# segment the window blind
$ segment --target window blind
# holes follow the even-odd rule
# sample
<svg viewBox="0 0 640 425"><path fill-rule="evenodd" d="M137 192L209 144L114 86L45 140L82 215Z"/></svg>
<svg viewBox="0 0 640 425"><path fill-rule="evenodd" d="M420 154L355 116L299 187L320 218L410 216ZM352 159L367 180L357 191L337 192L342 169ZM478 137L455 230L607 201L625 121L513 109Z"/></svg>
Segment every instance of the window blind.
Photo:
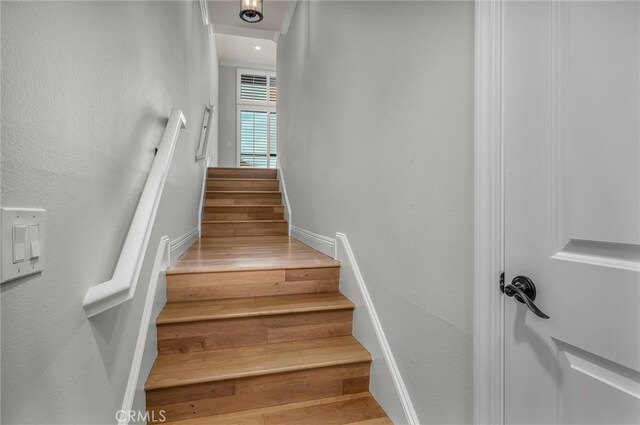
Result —
<svg viewBox="0 0 640 425"><path fill-rule="evenodd" d="M277 96L276 78L258 74L248 74L242 73L240 76L240 101L262 102L268 104L275 104Z"/></svg>
<svg viewBox="0 0 640 425"><path fill-rule="evenodd" d="M270 77L269 82L269 101L275 103L277 98L277 86L276 77Z"/></svg>
<svg viewBox="0 0 640 425"><path fill-rule="evenodd" d="M260 111L252 110L240 110L240 166L245 167L268 168L275 168L276 164L277 147L276 136L276 116L275 112Z"/></svg>

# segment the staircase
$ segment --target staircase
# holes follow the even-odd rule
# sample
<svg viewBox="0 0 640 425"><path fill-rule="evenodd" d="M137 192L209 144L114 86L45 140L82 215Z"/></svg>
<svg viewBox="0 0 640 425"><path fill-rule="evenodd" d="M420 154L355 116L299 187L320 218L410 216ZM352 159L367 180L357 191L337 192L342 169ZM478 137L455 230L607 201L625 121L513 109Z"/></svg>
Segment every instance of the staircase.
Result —
<svg viewBox="0 0 640 425"><path fill-rule="evenodd" d="M167 272L167 303L157 320L158 357L145 385L147 408L158 417L161 410L169 423L190 425L209 424L262 425L392 424L385 413L368 391L371 356L351 335L353 304L338 292L340 263L289 237L279 190L276 170L256 169L210 168L208 178L201 237Z"/></svg>

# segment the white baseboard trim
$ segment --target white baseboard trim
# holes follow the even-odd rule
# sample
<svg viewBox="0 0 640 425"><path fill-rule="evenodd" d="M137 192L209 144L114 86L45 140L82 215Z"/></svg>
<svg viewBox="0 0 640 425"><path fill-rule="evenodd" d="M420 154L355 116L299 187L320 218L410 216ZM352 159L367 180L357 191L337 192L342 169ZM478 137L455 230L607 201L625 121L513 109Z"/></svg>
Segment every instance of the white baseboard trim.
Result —
<svg viewBox="0 0 640 425"><path fill-rule="evenodd" d="M189 232L186 233L170 242L169 247L170 254L169 255L169 264L171 264L174 260L178 258L195 242L200 238L200 225L198 227Z"/></svg>
<svg viewBox="0 0 640 425"><path fill-rule="evenodd" d="M204 202L208 176L208 169L210 166L210 159L211 158L207 157L206 162L204 169L202 182L200 196L198 214L198 237L201 237L202 225L202 220L204 212Z"/></svg>
<svg viewBox="0 0 640 425"><path fill-rule="evenodd" d="M152 318L151 317L160 273L164 271L169 264L170 252L169 245L170 247L169 236L163 236L159 242L151 274L137 340L127 385L122 406L122 411L129 412L132 408L133 402L136 391L144 354L147 335ZM121 414L123 419L119 421L119 425L129 425L129 415Z"/></svg>
<svg viewBox="0 0 640 425"><path fill-rule="evenodd" d="M290 235L309 246L335 259L336 254L335 250L336 246L336 240L332 238L314 233L305 229L294 226L290 224Z"/></svg>
<svg viewBox="0 0 640 425"><path fill-rule="evenodd" d="M338 244L345 253L348 265L353 273L365 308L374 331L383 356L383 360L387 367L398 397L402 406L402 410L406 419L406 423L413 425L419 425L419 421L409 394L390 347L374 305L369 293L346 235L342 233L336 233L336 239L334 240L335 250L335 257L338 257ZM321 237L325 239L331 239L326 237ZM356 303L356 310L359 304Z"/></svg>
<svg viewBox="0 0 640 425"><path fill-rule="evenodd" d="M288 234L292 237L292 218L290 205L286 187L284 173L278 158L276 161L276 166L278 171L279 183L280 189L283 195L284 200L285 212L285 218L288 223Z"/></svg>

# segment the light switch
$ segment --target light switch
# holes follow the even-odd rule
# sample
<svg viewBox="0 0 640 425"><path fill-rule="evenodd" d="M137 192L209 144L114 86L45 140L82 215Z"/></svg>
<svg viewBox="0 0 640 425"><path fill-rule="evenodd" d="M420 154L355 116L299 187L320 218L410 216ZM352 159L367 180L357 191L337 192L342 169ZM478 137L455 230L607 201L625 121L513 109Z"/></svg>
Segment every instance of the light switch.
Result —
<svg viewBox="0 0 640 425"><path fill-rule="evenodd" d="M32 259L40 257L41 253L39 234L39 224L30 224L29 227L28 238L29 236L29 258Z"/></svg>
<svg viewBox="0 0 640 425"><path fill-rule="evenodd" d="M7 282L43 272L45 266L46 246L46 211L42 209L0 207L0 214L0 282Z"/></svg>
<svg viewBox="0 0 640 425"><path fill-rule="evenodd" d="M26 226L22 225L13 225L12 228L12 242L13 262L14 264L25 261L26 256L25 252L26 248L25 244L26 240Z"/></svg>

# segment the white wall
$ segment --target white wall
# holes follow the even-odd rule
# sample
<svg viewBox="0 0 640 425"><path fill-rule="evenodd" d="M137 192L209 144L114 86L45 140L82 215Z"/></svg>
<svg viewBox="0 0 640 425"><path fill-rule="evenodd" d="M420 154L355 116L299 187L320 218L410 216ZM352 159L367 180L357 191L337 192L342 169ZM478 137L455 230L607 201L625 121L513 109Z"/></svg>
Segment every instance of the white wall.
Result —
<svg viewBox="0 0 640 425"><path fill-rule="evenodd" d="M52 423L112 424L123 400L151 268L158 240L164 233L173 239L197 227L197 211L204 165L194 163L205 103L217 104L217 58L215 42L203 26L198 2L1 2L2 115L1 200L3 206L46 208L47 212L46 270L40 275L1 285L2 423ZM135 298L88 321L81 304L88 288L110 278L171 108L181 108L187 119L187 129L182 131L150 241ZM215 134L212 149L217 152Z"/></svg>
<svg viewBox="0 0 640 425"><path fill-rule="evenodd" d="M219 66L219 86L220 90L219 97L219 151L219 165L223 167L236 167L237 145L237 110L236 87L237 81L236 72L237 68L228 66Z"/></svg>
<svg viewBox="0 0 640 425"><path fill-rule="evenodd" d="M421 423L470 423L472 419L472 387L473 97L474 9L473 2L313 2L299 1L288 35L279 38L277 63L278 83L279 157L283 168L295 226L332 237L337 230L347 234Z"/></svg>

